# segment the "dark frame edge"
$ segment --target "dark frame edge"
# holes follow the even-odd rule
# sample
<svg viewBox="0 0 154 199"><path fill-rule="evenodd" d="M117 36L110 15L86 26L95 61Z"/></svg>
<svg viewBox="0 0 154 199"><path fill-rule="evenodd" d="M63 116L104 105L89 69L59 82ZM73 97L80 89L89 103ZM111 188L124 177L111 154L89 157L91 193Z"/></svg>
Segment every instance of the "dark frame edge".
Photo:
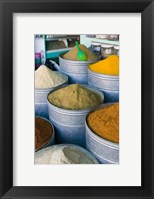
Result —
<svg viewBox="0 0 154 199"><path fill-rule="evenodd" d="M0 174L1 178L0 185L0 197L4 196L5 193L9 192L13 187L13 132L13 78L13 25L13 13L5 6L5 2L2 0L0 0L1 14L0 12L1 20L0 18L1 24L0 23L1 35L1 56L0 65L1 63L0 72L0 82L1 80L0 89L0 98L1 102L0 106L0 123L1 121L0 128L1 128L0 135L1 136L0 143ZM10 33L7 33L8 29ZM8 55L10 55L9 57L8 59ZM5 70L4 68L5 65ZM10 114L5 114L8 113Z"/></svg>
<svg viewBox="0 0 154 199"><path fill-rule="evenodd" d="M148 196L152 198L153 194L153 184L152 180L154 179L151 174L152 172L152 166L153 166L152 162L153 160L151 159L153 150L152 151L152 134L153 130L152 126L153 122L152 123L152 118L148 117L153 114L152 109L152 97L153 89L152 91L153 85L153 81L152 77L154 77L152 71L153 70L152 66L152 61L153 57L152 54L154 46L153 44L152 46L152 39L154 34L153 29L154 24L153 23L153 12L154 14L153 6L153 2L151 2L151 4L146 7L142 13L142 20L141 24L142 28L142 46L141 50L142 70L142 110L141 118L142 138L142 154L144 153L144 159L142 155L142 186L146 191ZM145 151L149 151L148 157L145 153ZM143 135L143 131L148 133ZM146 185L145 183L146 180Z"/></svg>
<svg viewBox="0 0 154 199"><path fill-rule="evenodd" d="M13 172L13 167L12 169L11 165L7 165L7 169L11 168L9 176L7 172L3 172L4 168L4 162L3 165L1 160L0 164L1 168L0 172L1 176L3 176L2 180L0 182L0 187L2 190L0 189L0 197L4 198L8 198L25 197L24 193L25 191L29 191L31 192L26 193L26 198L31 197L36 198L40 195L38 193L37 195L36 187L34 187L34 191L32 191L32 187L13 187L12 185L12 181L13 177L11 173ZM152 4L147 4L147 5L143 12L142 17L144 18L145 14L152 18L150 22L152 30L150 34L149 33L149 29L144 31L147 33L143 33L149 36L148 39L147 45L143 51L142 50L142 55L146 54L151 61L151 66L153 66L154 62L154 56L152 56L152 53L154 54L154 38L151 36L154 35L154 22L154 2L150 3ZM149 110L151 114L153 119L154 119L154 108L152 105L152 101L154 101L154 88L152 91L152 86L150 85L154 85L154 80L151 78L154 77L154 69L152 68L151 68L149 73L150 77L148 81L149 89L151 90L147 90L147 94L149 97L149 102L148 110L143 110L146 115ZM141 198L145 197L152 198L154 197L152 190L153 187L149 187L150 183L153 183L152 179L154 179L154 173L152 177L150 175L150 170L149 170L147 175L143 176L142 182L143 181L144 183L144 179L150 179L149 184L143 185L142 188L144 188L138 192L143 194ZM4 95L2 100L3 90L2 86L3 86L5 82L3 77L2 79L2 74L5 74L4 73L1 66L0 69L0 81L3 82L0 86L0 100L1 104L0 105L2 109L2 104L4 97ZM1 57L0 63L2 67L2 63L3 64L9 65L12 60L8 60L7 59L6 64L3 59L8 58L3 56L3 50L1 45L0 48L0 59ZM6 154L2 154L3 149L4 145L7 142L3 140L7 138L8 137L2 137L2 133L0 135L1 137L0 142L1 146L0 156L2 161L2 157ZM1 11L0 13L0 23L1 31L0 44L1 42L5 43L2 40L2 35L3 37L4 33L2 34L3 21L2 20L2 13ZM151 170L154 165L154 160L151 160L147 157L146 161L151 165ZM150 135L144 138L149 141L154 140L154 135ZM54 195L52 197L58 199L63 198L67 198L67 196L65 197L60 194L59 196ZM151 46L151 52L152 52L149 56L147 53L148 44L149 45ZM12 41L12 37L10 37L7 42L11 42L12 48L10 48L10 53L13 48ZM12 141L10 138L10 145L9 149L12 154ZM152 130L154 129L154 125L151 120L148 126L152 126ZM4 120L2 112L0 114L0 122ZM57 189L57 187L54 188L54 189L48 192L49 193L53 191L53 195L54 194ZM50 198L51 196L41 196L38 198ZM13 160L9 160L5 159L5 163L9 163ZM146 163L145 165L143 161L143 169L147 168ZM79 199L86 198L84 197L77 196L73 198L81 198ZM2 12L2 4L2 3L0 0L0 8ZM5 73L9 73L12 75L13 70L10 73L9 68L7 72ZM11 22L11 29L12 27L12 22L10 18L8 26ZM12 79L10 76L10 81L8 86L10 86ZM2 132L2 124L3 126L2 122L0 125L1 131ZM143 63L148 61L143 58ZM144 146L144 147L149 149L149 146L145 145ZM9 13L9 17L11 17L13 13ZM144 24L148 22L149 25L149 21L143 21ZM105 198L109 198L111 197L103 196L101 197ZM149 44L150 40L152 40L152 45ZM139 198L140 193L138 196L132 198ZM6 93L10 97L12 94ZM150 105L152 108L152 113L150 110ZM10 115L9 120L11 123L11 116ZM144 75L143 73L142 79L144 80ZM94 198L96 197L92 196L88 198ZM144 43L145 45L145 38L143 38ZM152 93L152 97L151 94L150 95L150 97L148 93ZM142 129L146 128L144 125ZM116 196L115 199L120 197ZM143 122L145 118L142 118ZM61 190L65 190L62 187ZM147 81L147 76L145 80ZM154 149L150 150L152 149L149 150L154 151ZM122 196L122 197L127 198L127 197ZM6 52L6 48L4 52ZM145 74L147 74L145 70ZM50 189L49 187L46 189ZM8 110L10 107L9 105ZM149 157L152 157L152 153L151 156ZM143 137L142 140L143 142ZM33 195L28 195L31 194Z"/></svg>
<svg viewBox="0 0 154 199"><path fill-rule="evenodd" d="M152 57L152 78L153 76L152 81L152 121L154 121L154 0L152 3L152 53L151 51ZM151 142L152 146L152 168L154 168L154 122L152 122L152 133L153 131L152 138L152 144ZM154 198L154 172L152 172L152 195Z"/></svg>
<svg viewBox="0 0 154 199"><path fill-rule="evenodd" d="M2 110L2 45L0 45L0 67L1 65L0 70L0 110ZM2 44L2 2L0 2L0 44ZM2 160L2 147L1 143L2 139L2 133L0 133L0 159ZM1 197L3 193L2 188L3 181L1 177L0 180L0 195ZM0 132L2 132L2 113L0 113ZM0 163L0 176L2 176L2 162L1 160Z"/></svg>

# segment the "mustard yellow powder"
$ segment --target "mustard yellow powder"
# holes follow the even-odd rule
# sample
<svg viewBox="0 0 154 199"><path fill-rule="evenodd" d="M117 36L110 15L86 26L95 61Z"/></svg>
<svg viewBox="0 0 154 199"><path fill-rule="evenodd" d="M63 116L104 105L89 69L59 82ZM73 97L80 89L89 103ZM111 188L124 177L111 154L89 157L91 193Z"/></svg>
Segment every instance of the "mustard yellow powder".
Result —
<svg viewBox="0 0 154 199"><path fill-rule="evenodd" d="M96 63L90 65L89 68L91 71L107 75L115 75L115 76L119 75L119 57L116 55L112 55L107 58L103 60L99 61Z"/></svg>

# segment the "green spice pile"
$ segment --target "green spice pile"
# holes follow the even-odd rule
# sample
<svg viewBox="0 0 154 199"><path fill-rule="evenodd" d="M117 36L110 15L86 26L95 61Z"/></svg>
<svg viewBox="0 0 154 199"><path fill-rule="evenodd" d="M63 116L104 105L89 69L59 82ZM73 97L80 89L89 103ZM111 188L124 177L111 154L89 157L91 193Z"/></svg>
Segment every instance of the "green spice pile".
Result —
<svg viewBox="0 0 154 199"><path fill-rule="evenodd" d="M50 103L56 106L64 109L75 110L82 110L90 108L100 104L102 100L99 94L98 94L79 84L73 84L62 88L61 88L49 94L48 99Z"/></svg>
<svg viewBox="0 0 154 199"><path fill-rule="evenodd" d="M67 53L63 55L63 58L68 60L79 61L79 59L77 57L78 50L76 46L74 47ZM85 52L87 56L88 59L86 60L89 61L94 60L98 58L95 54L88 49L85 45L80 44L79 46L80 46L81 51Z"/></svg>

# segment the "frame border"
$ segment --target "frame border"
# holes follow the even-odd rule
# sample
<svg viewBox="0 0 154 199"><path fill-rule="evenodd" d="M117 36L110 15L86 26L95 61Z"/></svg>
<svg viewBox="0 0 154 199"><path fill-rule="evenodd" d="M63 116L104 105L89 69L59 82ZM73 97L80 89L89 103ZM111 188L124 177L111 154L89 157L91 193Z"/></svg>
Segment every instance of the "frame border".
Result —
<svg viewBox="0 0 154 199"><path fill-rule="evenodd" d="M100 197L103 198L128 198L132 197L134 199L147 198L152 199L154 196L153 190L154 186L154 141L154 122L152 122L154 118L154 106L152 102L154 102L154 32L154 0L97 0L73 1L69 0L65 1L59 0L56 1L52 0L0 0L0 111L0 188L0 198L55 198L57 199L70 197L71 198L78 198L82 199L87 197L91 199ZM37 13L60 12L66 13L79 12L92 13L102 12L123 13L127 12L131 13L136 12L140 12L142 21L142 51L141 55L142 59L142 103L141 107L142 151L142 187L28 187L14 187L13 184L13 13L20 13Z"/></svg>

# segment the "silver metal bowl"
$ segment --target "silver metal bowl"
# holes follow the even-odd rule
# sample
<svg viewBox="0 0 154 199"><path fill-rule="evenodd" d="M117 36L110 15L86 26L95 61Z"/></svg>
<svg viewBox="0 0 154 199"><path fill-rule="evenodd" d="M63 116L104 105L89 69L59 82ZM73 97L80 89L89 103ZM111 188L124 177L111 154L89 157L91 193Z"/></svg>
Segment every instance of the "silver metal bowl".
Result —
<svg viewBox="0 0 154 199"><path fill-rule="evenodd" d="M88 114L86 118L85 127L86 125L86 148L98 159L100 163L107 164L118 164L119 162L119 144L117 143L112 142L102 138L94 133L89 127L87 123L87 118L90 113L101 108L111 105L111 103L107 103L109 104L104 104L99 107L100 108L95 109Z"/></svg>
<svg viewBox="0 0 154 199"><path fill-rule="evenodd" d="M60 144L52 146L51 146L45 149L39 151L35 153L35 164L40 164L38 163L37 163L37 159L42 155L46 153L46 152L50 150L51 151L55 148L60 149L64 147L69 147L73 149L74 148L80 151L85 155L89 157L92 161L93 163L90 164L99 164L98 160L87 150L79 146L71 144ZM86 163L78 163L81 164L88 164Z"/></svg>
<svg viewBox="0 0 154 199"><path fill-rule="evenodd" d="M35 149L35 153L36 152L42 149L46 149L45 148L55 144L55 132L54 127L51 122L47 119L43 117L34 117L36 118L40 118L46 121L50 124L53 131L52 132L52 136L48 141L48 142L43 145L41 145L43 146L38 149Z"/></svg>
<svg viewBox="0 0 154 199"><path fill-rule="evenodd" d="M105 103L110 102L118 102L119 100L119 76L106 75L94 72L89 69L89 66L88 68L88 84L91 86L95 87L100 90L103 91L105 99Z"/></svg>
<svg viewBox="0 0 154 199"><path fill-rule="evenodd" d="M100 60L100 57L97 58L97 59L89 61L76 61L68 60L63 58L63 54L59 56L59 62L60 68L59 66L60 71L66 74L69 78L69 83L73 83L88 84L88 65L96 62Z"/></svg>
<svg viewBox="0 0 154 199"><path fill-rule="evenodd" d="M55 73L62 75L65 79L65 82L62 84L58 85L58 86L46 89L35 89L35 116L40 116L44 117L48 119L49 117L48 112L47 97L48 93L54 89L56 88L60 88L62 86L67 84L68 82L68 76L66 75L56 71Z"/></svg>
<svg viewBox="0 0 154 199"><path fill-rule="evenodd" d="M96 89L86 85L82 85L86 88L96 93L100 96L101 101L100 104L91 108L83 110L69 110L61 108L58 107L50 103L48 99L48 103L49 119L52 122L55 128L56 134L56 143L68 143L80 145L80 146L85 147L85 119L88 112L94 108L97 107L104 102L104 94L100 91ZM56 90L60 89L59 88L55 88L57 89L52 90L48 95ZM63 88L67 86L64 86L60 88Z"/></svg>

